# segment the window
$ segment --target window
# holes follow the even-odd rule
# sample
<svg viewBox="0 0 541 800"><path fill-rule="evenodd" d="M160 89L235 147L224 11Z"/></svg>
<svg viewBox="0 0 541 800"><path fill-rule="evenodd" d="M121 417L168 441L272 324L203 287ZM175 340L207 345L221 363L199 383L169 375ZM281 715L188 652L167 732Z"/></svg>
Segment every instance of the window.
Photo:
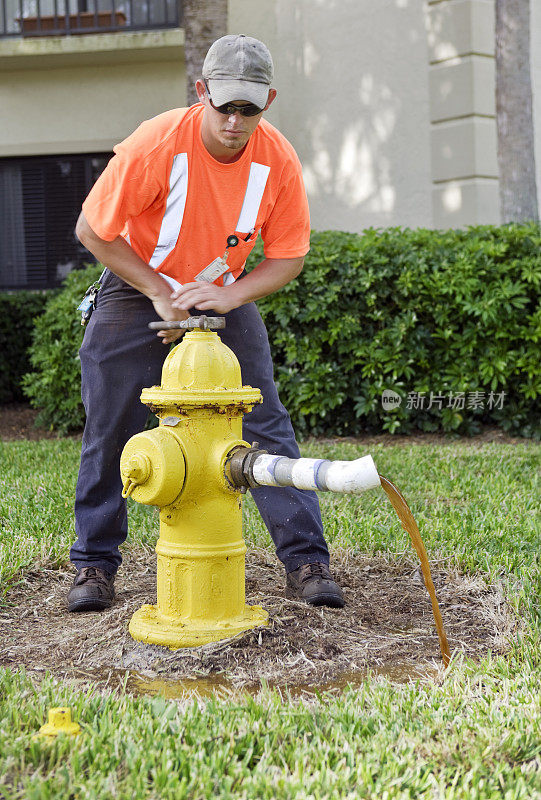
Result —
<svg viewBox="0 0 541 800"><path fill-rule="evenodd" d="M82 203L91 187L105 167L113 154L96 154L0 159L0 290L50 288L58 286L71 270L94 260L90 253L80 244L75 234L75 227Z"/></svg>
<svg viewBox="0 0 541 800"><path fill-rule="evenodd" d="M15 36L36 36L78 34L113 31L160 29L178 27L182 22L182 3L178 0L0 0L0 37Z"/></svg>

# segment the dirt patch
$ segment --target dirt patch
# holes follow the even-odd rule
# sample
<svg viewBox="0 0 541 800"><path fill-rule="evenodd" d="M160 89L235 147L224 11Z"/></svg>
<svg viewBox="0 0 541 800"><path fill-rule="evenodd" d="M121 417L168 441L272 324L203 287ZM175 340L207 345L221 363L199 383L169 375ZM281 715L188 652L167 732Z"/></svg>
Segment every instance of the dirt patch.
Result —
<svg viewBox="0 0 541 800"><path fill-rule="evenodd" d="M58 438L58 434L48 429L36 426L37 411L24 404L9 404L0 406L0 440L6 441L25 440L36 441L42 439L51 439Z"/></svg>
<svg viewBox="0 0 541 800"><path fill-rule="evenodd" d="M357 437L325 438L309 439L322 444L329 443L333 444L344 443L360 444L368 446L375 444L384 444L404 446L433 444L440 445L452 445L458 443L464 443L476 445L492 442L504 444L532 443L532 440L510 436L496 428L488 428L479 434L471 437L462 437L450 435L425 433L419 432L409 435L395 435L387 434L375 435L363 434ZM24 404L7 404L0 407L0 440L9 441L25 439L33 440L59 438L59 434L42 427L37 427L35 423L38 412ZM79 438L82 433L73 433L72 438Z"/></svg>
<svg viewBox="0 0 541 800"><path fill-rule="evenodd" d="M265 550L253 550L246 555L247 603L263 605L270 614L270 624L222 642L174 651L133 641L126 629L133 612L146 602L156 603L156 558L153 552L127 551L117 579L117 603L106 612L70 614L65 610L65 598L74 573L45 570L29 575L8 593L7 605L0 609L1 666L14 669L23 666L31 672L49 670L58 677L89 680L102 685L124 685L131 679L133 690L157 692L162 682L207 680L228 687L301 685L322 686L374 668L391 676L406 664L417 674L424 668L436 668L442 662L429 600L417 566L408 562L395 563L341 552L333 557L333 571L343 587L348 602L344 609L315 608L283 598L284 571L276 557ZM503 653L516 636L518 624L497 586L488 587L481 577L467 577L433 564L433 576L451 649L478 659L488 652Z"/></svg>
<svg viewBox="0 0 541 800"><path fill-rule="evenodd" d="M415 446L431 444L440 446L445 445L467 444L476 446L495 442L501 444L535 444L535 440L519 437L514 437L497 428L487 427L481 433L470 436L462 436L454 434L426 433L419 431L409 434L382 434L372 435L367 433L356 437L314 437L307 440L318 444L340 444L344 443L357 444L362 444L366 446L376 445Z"/></svg>

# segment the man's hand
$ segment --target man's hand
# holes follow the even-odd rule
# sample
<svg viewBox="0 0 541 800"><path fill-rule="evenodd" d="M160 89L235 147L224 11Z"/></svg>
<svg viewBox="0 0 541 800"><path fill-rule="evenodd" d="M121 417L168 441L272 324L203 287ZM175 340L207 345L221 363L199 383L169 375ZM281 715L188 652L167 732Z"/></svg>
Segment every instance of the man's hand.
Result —
<svg viewBox="0 0 541 800"><path fill-rule="evenodd" d="M212 310L222 314L226 313L237 307L240 303L235 302L235 297L229 286L224 287L211 283L198 281L185 284L171 295L172 305L175 309L180 310L185 312L187 317L189 309L196 307L199 310ZM234 288L234 283L230 286Z"/></svg>
<svg viewBox="0 0 541 800"><path fill-rule="evenodd" d="M181 309L173 307L171 303L171 288L166 280L139 257L123 237L119 236L112 241L103 240L93 231L85 217L82 211L77 222L76 234L83 245L105 266L151 300L158 315L165 321L182 320L190 316ZM162 338L165 344L169 344L182 336L185 331L179 330L158 331L158 336Z"/></svg>
<svg viewBox="0 0 541 800"><path fill-rule="evenodd" d="M185 284L171 295L172 306L187 313L194 307L202 311L213 310L220 314L224 314L247 303L260 299L280 289L297 276L302 271L304 257L288 259L265 259L250 272L241 279L226 286L220 286L203 282L193 282Z"/></svg>
<svg viewBox="0 0 541 800"><path fill-rule="evenodd" d="M183 320L188 318L189 314L183 310L173 306L170 298L160 296L156 298L151 298L155 309L158 314L163 320L168 321ZM184 335L185 331L180 329L171 329L159 331L157 335L162 339L164 344L169 344L177 340Z"/></svg>

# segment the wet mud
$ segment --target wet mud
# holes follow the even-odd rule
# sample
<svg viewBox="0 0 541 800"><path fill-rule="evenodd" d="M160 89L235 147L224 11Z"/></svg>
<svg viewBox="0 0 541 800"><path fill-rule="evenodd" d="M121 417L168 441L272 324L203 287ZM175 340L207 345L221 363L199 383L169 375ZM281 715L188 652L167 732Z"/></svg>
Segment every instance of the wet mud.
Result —
<svg viewBox="0 0 541 800"><path fill-rule="evenodd" d="M270 614L270 624L225 641L174 651L133 641L127 630L130 617L143 603L156 601L156 557L153 552L127 550L116 583L117 598L113 607L103 612L68 614L64 602L75 572L46 570L28 574L12 589L0 611L0 667L25 668L32 674L42 674L47 670L59 678L137 693L178 696L195 691L202 695L244 689L256 691L264 685L298 691L323 691L362 681L368 671L397 681L442 676L441 655L430 602L417 564L413 560L394 562L341 552L334 554L331 568L344 589L347 603L344 609L316 608L284 598L284 569L272 553L254 549L246 555L247 603L263 605ZM475 658L506 651L517 634L518 622L503 597L501 586L488 586L480 576L464 576L432 561L432 572L451 651Z"/></svg>

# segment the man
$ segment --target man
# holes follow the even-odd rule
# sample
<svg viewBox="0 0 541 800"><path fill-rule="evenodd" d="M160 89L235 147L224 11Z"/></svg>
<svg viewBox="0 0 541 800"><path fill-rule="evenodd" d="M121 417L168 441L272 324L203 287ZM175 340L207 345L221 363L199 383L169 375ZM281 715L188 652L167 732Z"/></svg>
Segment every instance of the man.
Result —
<svg viewBox="0 0 541 800"><path fill-rule="evenodd" d="M290 143L261 116L276 98L271 55L263 43L251 37L232 35L217 40L208 52L196 87L200 103L186 109L174 109L146 122L114 149L116 153L86 199L77 226L77 235L90 252L108 268L81 347L82 395L87 415L75 504L77 538L69 554L78 572L68 596L69 611L101 610L110 606L114 598L114 576L122 560L118 548L127 536L127 506L121 495L119 458L126 441L144 426L147 410L138 399L142 388L160 383L162 365L168 350L162 346L180 337L180 331L160 331L157 336L147 328L150 321L186 319L191 311L225 315L226 327L219 335L239 359L244 383L260 388L265 401L244 418L243 437L273 452L297 459L299 453L289 416L278 398L266 330L253 301L278 290L299 274L309 247L309 214L299 161ZM328 570L329 559L316 494L291 488L273 489L260 487L252 494L287 572L287 595L316 605L344 606L343 594ZM244 264L260 232L265 246L265 259L247 275ZM229 249L226 262L222 258L229 235L236 234L240 244Z"/></svg>

